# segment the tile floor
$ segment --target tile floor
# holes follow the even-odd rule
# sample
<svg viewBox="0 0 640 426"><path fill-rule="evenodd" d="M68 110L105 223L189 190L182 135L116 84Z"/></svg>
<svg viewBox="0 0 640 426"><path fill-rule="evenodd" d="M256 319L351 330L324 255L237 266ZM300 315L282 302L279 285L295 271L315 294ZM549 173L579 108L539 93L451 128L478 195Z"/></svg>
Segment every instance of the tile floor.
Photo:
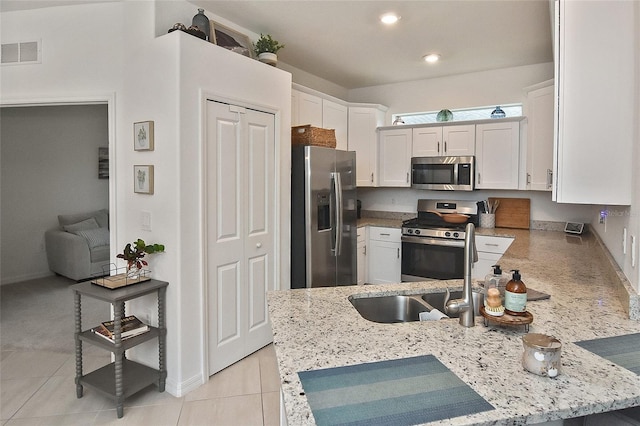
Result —
<svg viewBox="0 0 640 426"><path fill-rule="evenodd" d="M84 396L80 399L76 398L74 379L75 375L75 359L73 354L39 351L1 351L0 364L0 426L111 425L248 425L279 425L279 381L275 352L272 345L269 345L211 377L208 382L181 398L172 397L168 392L160 393L152 386L127 399L124 406L124 417L118 420L113 401L89 388L84 387ZM84 371L91 371L110 362L109 354L97 348L84 346Z"/></svg>

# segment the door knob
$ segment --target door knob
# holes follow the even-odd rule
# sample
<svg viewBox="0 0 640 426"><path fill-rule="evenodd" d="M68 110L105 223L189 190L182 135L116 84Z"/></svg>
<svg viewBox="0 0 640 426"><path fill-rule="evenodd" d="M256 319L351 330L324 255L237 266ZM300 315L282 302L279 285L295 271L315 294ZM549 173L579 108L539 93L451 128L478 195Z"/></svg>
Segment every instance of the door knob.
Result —
<svg viewBox="0 0 640 426"><path fill-rule="evenodd" d="M261 248L262 247L262 243L257 243L256 246L257 248Z"/></svg>

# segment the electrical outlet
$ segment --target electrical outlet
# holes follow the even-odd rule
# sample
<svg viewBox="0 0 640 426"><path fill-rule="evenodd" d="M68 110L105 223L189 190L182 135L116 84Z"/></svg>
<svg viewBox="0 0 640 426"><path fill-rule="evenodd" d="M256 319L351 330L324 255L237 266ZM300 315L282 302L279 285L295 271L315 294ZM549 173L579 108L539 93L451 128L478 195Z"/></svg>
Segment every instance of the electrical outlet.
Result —
<svg viewBox="0 0 640 426"><path fill-rule="evenodd" d="M602 210L600 211L599 224L605 224L606 226L606 220L607 212L606 210Z"/></svg>
<svg viewBox="0 0 640 426"><path fill-rule="evenodd" d="M147 211L141 211L140 218L140 224L141 230L147 231L151 231L151 213Z"/></svg>

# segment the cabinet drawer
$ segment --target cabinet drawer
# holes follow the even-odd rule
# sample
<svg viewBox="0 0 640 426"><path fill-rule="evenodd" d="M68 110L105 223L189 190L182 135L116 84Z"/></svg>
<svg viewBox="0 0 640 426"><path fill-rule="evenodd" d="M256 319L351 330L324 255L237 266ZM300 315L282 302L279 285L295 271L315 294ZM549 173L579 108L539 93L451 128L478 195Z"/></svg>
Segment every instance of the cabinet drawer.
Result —
<svg viewBox="0 0 640 426"><path fill-rule="evenodd" d="M384 241L397 242L401 242L401 228L371 227L369 229L369 239L372 240Z"/></svg>
<svg viewBox="0 0 640 426"><path fill-rule="evenodd" d="M478 252L483 252L503 254L506 251L513 241L513 238L488 236L476 235L476 247Z"/></svg>

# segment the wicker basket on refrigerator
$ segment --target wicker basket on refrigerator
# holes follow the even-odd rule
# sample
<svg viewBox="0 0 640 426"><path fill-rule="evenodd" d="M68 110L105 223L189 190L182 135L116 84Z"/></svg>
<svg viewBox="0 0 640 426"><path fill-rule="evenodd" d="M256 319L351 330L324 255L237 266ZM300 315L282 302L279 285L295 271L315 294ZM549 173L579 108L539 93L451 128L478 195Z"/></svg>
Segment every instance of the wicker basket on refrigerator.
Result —
<svg viewBox="0 0 640 426"><path fill-rule="evenodd" d="M291 141L292 146L299 145L311 145L332 148L336 147L335 129L326 129L310 126L312 125L304 125L302 126L296 126L292 127Z"/></svg>

